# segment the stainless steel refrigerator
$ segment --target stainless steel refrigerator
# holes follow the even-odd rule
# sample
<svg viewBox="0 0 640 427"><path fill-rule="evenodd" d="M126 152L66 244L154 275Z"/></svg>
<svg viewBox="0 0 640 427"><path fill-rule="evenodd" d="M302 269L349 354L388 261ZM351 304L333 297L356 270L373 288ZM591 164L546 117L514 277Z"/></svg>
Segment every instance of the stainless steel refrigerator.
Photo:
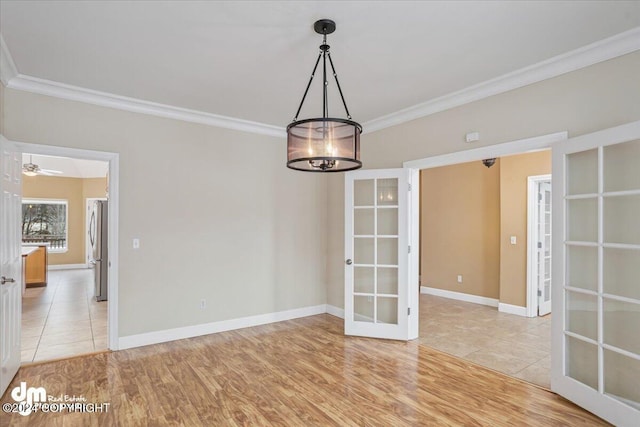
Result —
<svg viewBox="0 0 640 427"><path fill-rule="evenodd" d="M108 268L109 264L108 255L108 201L95 201L93 207L90 219L89 230L89 237L92 248L92 258L89 262L93 265L95 278L95 295L96 301L107 301L108 281Z"/></svg>

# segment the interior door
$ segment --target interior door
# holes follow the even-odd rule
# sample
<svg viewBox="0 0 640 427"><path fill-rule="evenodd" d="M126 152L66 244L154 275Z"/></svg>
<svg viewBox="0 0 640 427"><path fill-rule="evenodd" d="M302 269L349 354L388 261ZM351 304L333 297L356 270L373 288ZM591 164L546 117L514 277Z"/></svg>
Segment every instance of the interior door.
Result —
<svg viewBox="0 0 640 427"><path fill-rule="evenodd" d="M4 392L19 369L21 356L20 348L22 271L21 264L21 180L22 158L21 152L14 143L10 142L0 135L0 194L0 314L0 395Z"/></svg>
<svg viewBox="0 0 640 427"><path fill-rule="evenodd" d="M417 338L418 306L418 293L417 276L409 271L411 257L410 238L412 230L409 216L410 204L414 198L409 197L410 183L414 176L409 169L388 169L384 170L364 170L348 172L345 176L345 334L381 338L404 340ZM413 253L417 253L417 244Z"/></svg>
<svg viewBox="0 0 640 427"><path fill-rule="evenodd" d="M640 419L640 290L638 279L640 271L640 121L559 142L553 149L553 264L552 373L551 384L552 390L612 423L619 426L637 426Z"/></svg>
<svg viewBox="0 0 640 427"><path fill-rule="evenodd" d="M538 189L538 240L538 293L539 297L538 306L538 315L543 316L551 312L551 263L552 259L551 254L551 182L547 181L539 182Z"/></svg>

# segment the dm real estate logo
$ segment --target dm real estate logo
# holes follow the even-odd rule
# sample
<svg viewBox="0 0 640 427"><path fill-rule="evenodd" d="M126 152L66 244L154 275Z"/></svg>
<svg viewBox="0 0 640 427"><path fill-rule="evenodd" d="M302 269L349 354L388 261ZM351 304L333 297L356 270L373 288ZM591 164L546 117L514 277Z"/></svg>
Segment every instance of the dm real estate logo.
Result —
<svg viewBox="0 0 640 427"><path fill-rule="evenodd" d="M21 382L19 386L14 388L11 392L11 396L15 402L20 403L17 407L19 414L24 416L28 415L33 411L37 404L47 402L47 395L44 387L27 387L25 382Z"/></svg>
<svg viewBox="0 0 640 427"><path fill-rule="evenodd" d="M10 393L15 403L6 403L2 404L2 411L9 413L18 413L23 416L27 416L33 412L43 412L47 413L60 412L103 413L107 413L111 404L107 402L99 403L88 402L84 396L74 396L64 395L56 396L48 395L44 387L27 387L26 382L21 382L19 386L15 387Z"/></svg>

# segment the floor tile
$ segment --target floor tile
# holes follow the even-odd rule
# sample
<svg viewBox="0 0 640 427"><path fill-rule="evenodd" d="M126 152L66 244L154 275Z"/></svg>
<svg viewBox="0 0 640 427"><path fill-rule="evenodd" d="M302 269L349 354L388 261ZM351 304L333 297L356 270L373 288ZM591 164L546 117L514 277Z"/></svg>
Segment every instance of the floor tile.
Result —
<svg viewBox="0 0 640 427"><path fill-rule="evenodd" d="M39 326L23 326L21 329L21 337L25 338L26 337L32 337L37 336L38 338L42 334L44 327L43 325Z"/></svg>
<svg viewBox="0 0 640 427"><path fill-rule="evenodd" d="M496 308L428 295L420 295L420 343L436 349L545 387L549 387L550 370L548 362L551 344L551 316L528 318L499 312Z"/></svg>
<svg viewBox="0 0 640 427"><path fill-rule="evenodd" d="M91 340L93 336L91 328L87 327L82 329L72 328L64 332L52 333L44 333L40 341L40 346L44 347L52 345L56 345L72 343L83 341Z"/></svg>
<svg viewBox="0 0 640 427"><path fill-rule="evenodd" d="M34 356L35 356L36 348L31 349L21 350L21 363L29 363L33 362Z"/></svg>
<svg viewBox="0 0 640 427"><path fill-rule="evenodd" d="M23 297L22 334L22 362L38 361L71 356L94 351L96 349L107 349L107 320L108 302L97 302L92 299L93 291L93 270L81 270L50 271L47 287L27 289Z"/></svg>
<svg viewBox="0 0 640 427"><path fill-rule="evenodd" d="M74 356L79 354L93 352L94 348L93 340L88 340L67 344L51 345L44 347L39 347L35 354L34 361L40 361L58 358Z"/></svg>
<svg viewBox="0 0 640 427"><path fill-rule="evenodd" d="M106 335L105 336L95 337L94 338L94 346L96 351L104 350L108 349L108 339Z"/></svg>
<svg viewBox="0 0 640 427"><path fill-rule="evenodd" d="M34 352L37 347L40 340L40 335L34 335L36 336L32 336L24 337L26 336L21 336L21 349L24 350L29 350L33 348Z"/></svg>
<svg viewBox="0 0 640 427"><path fill-rule="evenodd" d="M547 388L550 388L550 357L547 357L530 365L517 373L512 375L516 377L532 383L540 385Z"/></svg>

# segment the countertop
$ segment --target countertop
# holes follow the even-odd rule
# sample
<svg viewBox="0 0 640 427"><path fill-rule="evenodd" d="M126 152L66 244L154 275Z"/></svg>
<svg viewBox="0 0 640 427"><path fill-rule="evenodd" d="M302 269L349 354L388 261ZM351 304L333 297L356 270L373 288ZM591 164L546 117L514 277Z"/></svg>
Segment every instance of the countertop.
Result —
<svg viewBox="0 0 640 427"><path fill-rule="evenodd" d="M38 250L39 246L22 246L22 256L25 257L37 250Z"/></svg>

